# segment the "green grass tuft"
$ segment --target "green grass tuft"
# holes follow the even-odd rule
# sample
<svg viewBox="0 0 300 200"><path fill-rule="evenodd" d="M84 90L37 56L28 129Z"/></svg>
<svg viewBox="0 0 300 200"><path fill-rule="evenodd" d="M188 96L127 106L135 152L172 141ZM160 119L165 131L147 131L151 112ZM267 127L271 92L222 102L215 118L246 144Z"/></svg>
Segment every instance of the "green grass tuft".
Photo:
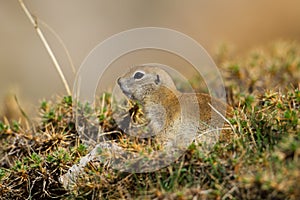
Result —
<svg viewBox="0 0 300 200"><path fill-rule="evenodd" d="M54 102L42 101L39 109L40 113L40 122L34 127L27 128L17 121L9 122L0 122L0 199L160 199L300 199L300 93L299 89L300 75L300 45L293 42L280 42L272 45L266 49L259 49L252 52L243 59L230 59L222 56L220 66L228 94L228 101L234 108L233 116L229 120L234 128L235 133L228 138L219 141L210 153L203 153L198 145L193 143L181 157L169 166L155 172L139 174L123 173L115 170L107 163L102 163L96 160L89 162L72 187L68 190L61 185L59 178L63 174L89 152L89 148L81 141L75 128L75 121L72 107L74 103L70 96L59 98ZM103 131L118 131L112 117L112 111L110 107L111 95L105 94L101 99L95 114L89 104L81 105L83 115L92 115L96 117ZM124 136L118 134L111 137L127 148L138 149L141 147L134 141L130 141ZM130 114L135 113L132 109Z"/></svg>

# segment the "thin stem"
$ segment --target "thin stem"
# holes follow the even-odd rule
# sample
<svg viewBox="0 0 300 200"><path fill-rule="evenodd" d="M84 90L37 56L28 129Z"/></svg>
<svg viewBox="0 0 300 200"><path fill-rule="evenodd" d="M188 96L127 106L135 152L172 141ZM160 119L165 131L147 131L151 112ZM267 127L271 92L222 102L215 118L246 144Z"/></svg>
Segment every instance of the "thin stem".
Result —
<svg viewBox="0 0 300 200"><path fill-rule="evenodd" d="M225 116L224 116L215 108L209 103L207 104L221 117L229 124L233 132L236 134L235 130L231 123L230 123L228 119L227 120Z"/></svg>
<svg viewBox="0 0 300 200"><path fill-rule="evenodd" d="M59 64L53 52L43 34L37 23L37 22L33 17L25 5L23 1L24 0L19 0L19 2L22 8L26 15L27 16L34 27L43 44L52 60L62 80L66 90L69 96L70 94L71 96L71 91L63 73Z"/></svg>

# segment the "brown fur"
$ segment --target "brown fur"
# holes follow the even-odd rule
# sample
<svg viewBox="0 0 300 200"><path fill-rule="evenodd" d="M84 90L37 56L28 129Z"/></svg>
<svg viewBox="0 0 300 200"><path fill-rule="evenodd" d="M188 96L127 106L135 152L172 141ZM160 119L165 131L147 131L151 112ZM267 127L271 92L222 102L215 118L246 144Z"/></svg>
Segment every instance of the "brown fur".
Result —
<svg viewBox="0 0 300 200"><path fill-rule="evenodd" d="M208 124L210 127L223 121L222 117L211 108L210 103L219 112L227 116L232 112L231 108L219 100L212 98L207 94L201 93L194 94L184 93L180 93L176 88L173 81L167 72L158 67L148 66L139 66L133 68L119 79L118 82L123 92L131 98L140 102L143 106L146 117L150 119L151 123L150 124L158 139L165 143L176 134L183 131L182 127L188 128L200 120L200 124ZM181 124L181 102L185 107L185 109L189 109L191 113L191 118L184 122L188 124ZM145 77L140 80L134 80L133 76L136 71L140 71L145 72ZM200 131L205 131L208 126L200 125ZM158 74L161 83L156 85L155 81ZM200 116L194 114L195 108L198 108ZM163 114L162 108L164 108L164 112ZM162 121L164 122L162 126Z"/></svg>

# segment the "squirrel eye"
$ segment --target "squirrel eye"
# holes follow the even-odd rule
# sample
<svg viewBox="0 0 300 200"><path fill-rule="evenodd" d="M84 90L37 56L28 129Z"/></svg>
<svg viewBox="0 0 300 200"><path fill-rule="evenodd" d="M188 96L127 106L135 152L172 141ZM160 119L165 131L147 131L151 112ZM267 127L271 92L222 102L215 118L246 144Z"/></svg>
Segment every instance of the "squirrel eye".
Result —
<svg viewBox="0 0 300 200"><path fill-rule="evenodd" d="M133 77L135 79L139 79L143 78L144 74L145 73L139 71L135 73Z"/></svg>

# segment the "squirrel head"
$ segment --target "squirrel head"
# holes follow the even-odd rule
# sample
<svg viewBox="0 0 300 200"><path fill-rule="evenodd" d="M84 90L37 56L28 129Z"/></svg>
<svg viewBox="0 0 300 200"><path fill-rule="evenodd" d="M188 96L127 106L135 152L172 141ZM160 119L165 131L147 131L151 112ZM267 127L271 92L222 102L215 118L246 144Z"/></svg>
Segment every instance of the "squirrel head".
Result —
<svg viewBox="0 0 300 200"><path fill-rule="evenodd" d="M125 74L117 80L118 84L125 95L129 98L133 100L143 101L144 98L150 97L156 92L163 86L171 90L176 91L175 85L170 75L166 71L159 67L155 66L136 66L132 68Z"/></svg>

